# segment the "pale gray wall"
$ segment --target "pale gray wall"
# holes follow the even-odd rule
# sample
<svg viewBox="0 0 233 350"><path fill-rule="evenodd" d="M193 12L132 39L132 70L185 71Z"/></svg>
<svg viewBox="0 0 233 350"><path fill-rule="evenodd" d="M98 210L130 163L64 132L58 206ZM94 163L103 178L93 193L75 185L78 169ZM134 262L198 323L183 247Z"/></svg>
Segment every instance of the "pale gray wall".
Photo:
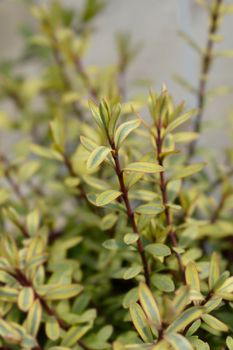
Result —
<svg viewBox="0 0 233 350"><path fill-rule="evenodd" d="M207 20L206 16L202 9L197 5L195 0L108 0L108 5L104 13L100 15L96 23L98 30L93 39L86 63L105 65L112 62L116 59L113 38L115 33L121 31L130 31L134 39L143 42L143 47L142 51L130 69L128 76L128 80L147 77L154 82L153 86L158 90L164 82L177 99L186 99L190 106L195 105L195 99L183 91L172 79L175 74L183 75L193 83L197 84L197 75L199 71L199 61L197 55L188 48L178 36L178 30L182 29L194 37L202 46L206 43ZM17 35L19 23L31 21L27 10L20 0L0 0L0 58L15 57L22 48L22 43ZM233 86L233 60L227 59L218 59L213 66L209 86L224 85ZM232 95L221 97L209 105L206 115L206 120L213 120L217 123L225 117L233 106ZM226 129L209 130L202 139L218 148L226 143ZM225 42L217 46L224 49L233 48L233 16L229 16L222 26L221 31L225 38ZM66 5L79 6L80 0L62 0ZM232 4L232 0L225 1Z"/></svg>

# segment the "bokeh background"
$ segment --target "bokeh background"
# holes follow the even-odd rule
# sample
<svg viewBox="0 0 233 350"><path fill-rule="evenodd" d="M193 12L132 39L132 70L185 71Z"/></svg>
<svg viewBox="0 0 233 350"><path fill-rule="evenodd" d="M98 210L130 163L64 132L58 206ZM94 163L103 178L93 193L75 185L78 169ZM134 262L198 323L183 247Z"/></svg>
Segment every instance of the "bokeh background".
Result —
<svg viewBox="0 0 233 350"><path fill-rule="evenodd" d="M134 40L143 43L142 51L131 66L127 76L128 84L136 79L149 78L154 88L159 89L164 82L177 100L186 100L189 107L195 106L196 102L195 97L189 94L175 82L174 76L179 74L196 86L200 67L200 60L198 56L179 36L179 31L184 31L194 38L200 46L204 48L207 38L208 22L207 15L195 0L107 0L106 10L98 18L96 22L97 31L94 36L86 60L86 64L103 65L110 64L116 60L116 54L114 40L115 34L122 31L131 32ZM19 34L19 28L23 24L34 22L24 1L18 0L0 0L0 59L7 59L16 58L23 49L23 41ZM229 141L227 126L223 126L221 121L227 117L233 108L232 92L217 98L208 105L205 115L205 133L201 140L202 143L207 143L220 151ZM233 87L233 59L217 58L212 68L208 87L213 88L220 86ZM224 41L216 45L216 50L227 49L233 49L233 15L226 17L219 33L224 36ZM67 6L78 8L81 2L80 0L60 0ZM36 67L28 67L31 74L36 73ZM225 0L225 2L233 4L233 0ZM216 127L209 128L210 122ZM37 1L45 3L47 1Z"/></svg>

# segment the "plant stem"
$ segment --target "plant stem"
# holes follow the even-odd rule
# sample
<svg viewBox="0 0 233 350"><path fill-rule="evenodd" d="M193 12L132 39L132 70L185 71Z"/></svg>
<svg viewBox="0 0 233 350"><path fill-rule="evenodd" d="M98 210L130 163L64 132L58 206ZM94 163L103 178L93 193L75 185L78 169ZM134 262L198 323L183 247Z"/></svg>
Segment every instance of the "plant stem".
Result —
<svg viewBox="0 0 233 350"><path fill-rule="evenodd" d="M174 247L178 246L177 245L177 240L176 233L174 227L171 211L168 205L169 203L168 199L167 186L165 175L164 171L159 173L160 181L160 189L161 191L163 204L165 208L164 213L165 213L166 223L168 227L168 236L170 239ZM163 144L163 139L161 134L161 130L162 126L161 120L159 120L157 127L157 135L155 139L156 144L157 148L157 159L159 166L163 166L162 148ZM181 255L177 252L175 252L176 256L182 276L182 278L185 282L185 269L183 265Z"/></svg>
<svg viewBox="0 0 233 350"><path fill-rule="evenodd" d="M224 207L225 202L226 198L227 200L228 194L226 191L225 193L223 193L215 210L212 215L210 220L211 224L214 224L218 219L221 212Z"/></svg>
<svg viewBox="0 0 233 350"><path fill-rule="evenodd" d="M206 100L206 92L208 76L212 64L213 58L213 53L214 39L213 37L216 33L218 29L218 22L220 14L220 10L221 4L224 0L216 0L215 6L210 16L210 23L207 42L205 50L203 56L202 55L201 72L197 96L198 113L194 122L193 131L200 134L202 127L202 123ZM187 159L188 164L195 153L197 144L197 140L194 140L189 146L188 150Z"/></svg>
<svg viewBox="0 0 233 350"><path fill-rule="evenodd" d="M218 186L222 184L223 178L224 177L229 177L233 176L233 169L228 170L223 176L220 176L212 182L208 188L208 192L211 192L215 190Z"/></svg>
<svg viewBox="0 0 233 350"><path fill-rule="evenodd" d="M85 69L84 68L83 64L80 58L73 55L72 56L72 60L76 69L76 70L81 77L86 87L89 92L91 97L95 100L97 100L98 96L98 94L95 88L93 87L88 75Z"/></svg>
<svg viewBox="0 0 233 350"><path fill-rule="evenodd" d="M19 186L12 177L10 173L9 167L9 163L6 157L2 154L0 154L0 163L1 161L4 165L5 166L4 173L6 179L13 190L14 193L22 203L25 206L27 206L27 202L26 199L22 193L20 188Z"/></svg>
<svg viewBox="0 0 233 350"><path fill-rule="evenodd" d="M114 161L115 167L115 171L118 178L119 183L122 194L122 198L125 205L128 218L130 224L134 233L139 235L139 231L136 223L134 210L133 209L129 200L128 194L128 190L125 184L123 173L123 171L120 163L118 150L116 146L114 141L111 139L109 135L108 136L108 140L112 150L112 157ZM140 255L143 267L145 280L149 288L151 284L150 280L150 276L148 263L146 257L145 252L141 238L139 237L137 241L137 248Z"/></svg>

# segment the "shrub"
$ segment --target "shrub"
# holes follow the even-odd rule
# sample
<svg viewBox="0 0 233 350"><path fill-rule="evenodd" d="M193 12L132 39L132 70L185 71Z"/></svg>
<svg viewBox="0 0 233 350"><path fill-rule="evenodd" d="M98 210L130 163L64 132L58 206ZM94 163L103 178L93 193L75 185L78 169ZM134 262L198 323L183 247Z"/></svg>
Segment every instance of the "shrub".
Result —
<svg viewBox="0 0 233 350"><path fill-rule="evenodd" d="M138 52L139 46L131 43L129 36L118 35L118 63L106 68L86 67L83 63L83 56L91 34L95 17L104 7L103 0L87 0L78 13L51 1L48 6L32 6L32 11L38 22L38 28L22 28L27 44L23 56L15 62L3 62L1 66L1 99L12 103L14 109L0 114L1 127L7 137L16 133L19 139L0 153L2 186L0 190L1 216L0 275L0 325L1 349L66 350L70 349L159 350L184 350L233 349L233 316L232 237L233 231L232 210L233 188L231 180L233 154L231 149L226 150L226 163L211 155L209 150L199 150L197 142L202 130L202 122L208 95L207 80L215 55L232 56L231 50L215 53L215 43L219 38L217 31L226 14L232 12L232 5L225 4L220 0L213 0L211 4L200 1L207 11L210 23L206 49L201 49L185 34L185 40L199 52L202 65L199 86L195 89L198 101L197 110L186 110L184 103L175 103L165 86L159 94L154 92L125 101L125 75L129 64ZM32 77L17 67L31 63L38 64L38 73ZM147 107L151 118L143 118ZM189 121L190 128L184 129L183 124Z"/></svg>

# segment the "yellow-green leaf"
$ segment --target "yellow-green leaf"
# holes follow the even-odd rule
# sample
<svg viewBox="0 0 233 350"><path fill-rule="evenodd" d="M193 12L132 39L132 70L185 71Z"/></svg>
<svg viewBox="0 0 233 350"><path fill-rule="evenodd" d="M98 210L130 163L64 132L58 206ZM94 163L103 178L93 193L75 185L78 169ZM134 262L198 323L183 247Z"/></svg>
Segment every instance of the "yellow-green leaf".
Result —
<svg viewBox="0 0 233 350"><path fill-rule="evenodd" d="M129 121L122 124L117 128L114 139L116 147L119 148L122 144L123 142L132 131L139 127L140 123L140 120L131 120L133 121Z"/></svg>
<svg viewBox="0 0 233 350"><path fill-rule="evenodd" d="M131 267L126 270L123 276L123 280L124 279L126 280L131 279L137 276L142 270L142 266L140 265L136 265Z"/></svg>
<svg viewBox="0 0 233 350"><path fill-rule="evenodd" d="M48 300L62 300L71 298L78 295L79 294L83 291L83 287L79 284L69 284L61 285L57 284L59 285L51 285L51 286L44 296L45 299Z"/></svg>
<svg viewBox="0 0 233 350"><path fill-rule="evenodd" d="M226 344L229 350L233 350L233 338L230 336L228 336L226 340Z"/></svg>
<svg viewBox="0 0 233 350"><path fill-rule="evenodd" d="M173 306L177 315L179 315L184 309L189 302L189 287L185 286L182 286L176 293L176 295L173 301Z"/></svg>
<svg viewBox="0 0 233 350"><path fill-rule="evenodd" d="M170 292L174 291L175 287L174 283L171 277L171 276L163 274L154 273L151 277L151 281L154 286L160 290L166 292Z"/></svg>
<svg viewBox="0 0 233 350"><path fill-rule="evenodd" d="M32 288L30 287L23 287L18 296L18 306L20 309L21 310L25 312L29 310L32 305L34 301L34 293Z"/></svg>
<svg viewBox="0 0 233 350"><path fill-rule="evenodd" d="M201 318L205 323L217 331L224 332L228 331L228 326L221 321L216 318L213 316L209 314L203 314Z"/></svg>
<svg viewBox="0 0 233 350"><path fill-rule="evenodd" d="M156 202L152 202L150 203L144 204L137 207L135 210L138 214L149 215L157 215L164 211L164 206L161 204Z"/></svg>
<svg viewBox="0 0 233 350"><path fill-rule="evenodd" d="M128 233L124 236L124 240L123 238L125 244L129 245L134 243L137 242L138 238L139 240L139 235L135 233Z"/></svg>
<svg viewBox="0 0 233 350"><path fill-rule="evenodd" d="M230 277L226 280L225 280L223 284L216 289L217 292L226 293L232 293L233 291L233 276L231 277Z"/></svg>
<svg viewBox="0 0 233 350"><path fill-rule="evenodd" d="M205 164L206 163L195 163L197 164L192 164L182 168L176 171L175 172L172 177L172 180L175 180L187 177L192 175L196 173L201 171L204 168Z"/></svg>
<svg viewBox="0 0 233 350"><path fill-rule="evenodd" d="M103 125L103 123L100 115L98 106L91 100L89 100L89 107L91 111L93 117L96 122L99 126L100 127L104 126Z"/></svg>
<svg viewBox="0 0 233 350"><path fill-rule="evenodd" d="M26 329L30 335L36 336L39 330L40 325L42 316L42 309L39 299L35 300L29 311L25 324Z"/></svg>
<svg viewBox="0 0 233 350"><path fill-rule="evenodd" d="M191 142L197 139L199 135L198 133L194 132L181 132L173 134L173 139L175 143L182 143Z"/></svg>
<svg viewBox="0 0 233 350"><path fill-rule="evenodd" d="M193 289L200 291L200 284L199 277L196 265L194 262L190 261L187 266L185 272L186 284L190 286Z"/></svg>
<svg viewBox="0 0 233 350"><path fill-rule="evenodd" d="M46 322L45 326L46 334L47 335L49 339L53 340L57 340L60 336L60 328L58 323L55 317L54 316L50 316Z"/></svg>
<svg viewBox="0 0 233 350"><path fill-rule="evenodd" d="M33 236L37 231L39 227L40 218L38 210L33 210L32 212L27 215L26 221L27 229L30 235Z"/></svg>
<svg viewBox="0 0 233 350"><path fill-rule="evenodd" d="M208 283L209 281L209 289L211 290L213 289L215 284L219 278L220 276L220 265L219 256L214 252L211 257L210 263L209 276Z"/></svg>
<svg viewBox="0 0 233 350"><path fill-rule="evenodd" d="M88 332L91 327L88 325L84 326L77 326L70 328L64 336L62 341L61 345L67 347L73 347L77 342L80 339Z"/></svg>
<svg viewBox="0 0 233 350"><path fill-rule="evenodd" d="M136 162L128 165L126 166L128 167L124 168L124 171L134 172L147 173L156 173L164 171L164 168L158 164L153 163L149 162Z"/></svg>
<svg viewBox="0 0 233 350"><path fill-rule="evenodd" d="M83 147L87 150L91 152L97 148L98 147L100 146L96 143L96 142L89 138L85 136L80 136L80 142Z"/></svg>
<svg viewBox="0 0 233 350"><path fill-rule="evenodd" d="M182 330L188 325L197 319L202 315L203 311L201 307L197 307L195 306L186 310L180 315L175 319L175 320L167 329L168 332L178 332Z"/></svg>
<svg viewBox="0 0 233 350"><path fill-rule="evenodd" d="M106 205L110 203L116 199L121 195L121 193L120 191L112 190L108 190L103 192L96 197L96 205L98 206L102 206Z"/></svg>
<svg viewBox="0 0 233 350"><path fill-rule="evenodd" d="M108 155L111 151L111 149L104 146L100 146L94 150L90 155L87 161L87 169L90 170L97 168L107 157Z"/></svg>
<svg viewBox="0 0 233 350"><path fill-rule="evenodd" d="M149 320L153 322L156 325L154 326L160 327L161 323L161 319L159 310L156 302L149 288L148 287L145 283L140 283L139 288L139 297L140 303L145 313Z"/></svg>
<svg viewBox="0 0 233 350"><path fill-rule="evenodd" d="M166 335L165 333L165 338L170 344L174 350L194 350L194 349L190 343L185 337L180 334L176 333L167 333Z"/></svg>
<svg viewBox="0 0 233 350"><path fill-rule="evenodd" d="M171 254L171 250L170 249L167 245L160 243L154 243L147 245L145 248L146 251L152 255L156 257L162 257L169 256Z"/></svg>
<svg viewBox="0 0 233 350"><path fill-rule="evenodd" d="M165 340L163 339L161 340L152 347L151 350L170 350L170 344Z"/></svg>
<svg viewBox="0 0 233 350"><path fill-rule="evenodd" d="M18 343L21 341L21 337L19 333L13 328L11 324L2 319L0 319L0 336L7 341L17 344Z"/></svg>
<svg viewBox="0 0 233 350"><path fill-rule="evenodd" d="M5 286L1 287L0 288L0 301L13 302L15 302L17 299L18 295L18 291L17 289Z"/></svg>
<svg viewBox="0 0 233 350"><path fill-rule="evenodd" d="M167 134L169 133L185 122L191 117L195 114L196 110L193 109L182 115L177 118L169 124L165 131L165 134Z"/></svg>
<svg viewBox="0 0 233 350"><path fill-rule="evenodd" d="M153 340L152 334L150 328L148 324L148 322L142 309L137 303L135 303L130 305L130 313L133 324L140 336L143 340L145 342L152 342Z"/></svg>

